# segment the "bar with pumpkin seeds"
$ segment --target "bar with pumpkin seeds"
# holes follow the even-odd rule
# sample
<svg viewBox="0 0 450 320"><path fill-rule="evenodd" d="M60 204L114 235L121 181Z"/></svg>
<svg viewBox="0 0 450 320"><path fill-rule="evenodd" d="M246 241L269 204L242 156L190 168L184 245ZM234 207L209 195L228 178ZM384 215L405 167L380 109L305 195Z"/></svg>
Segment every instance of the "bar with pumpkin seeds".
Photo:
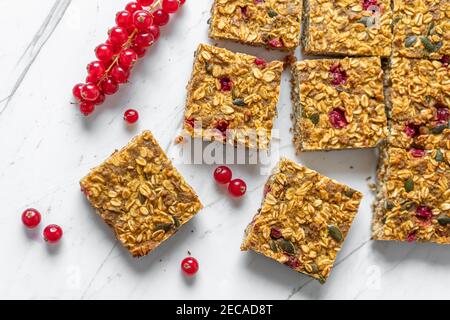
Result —
<svg viewBox="0 0 450 320"><path fill-rule="evenodd" d="M89 174L81 180L80 185L88 200L100 216L113 230L117 238L122 244L135 257L143 256L147 254L177 232L179 228L190 220L203 206L194 191L174 167L152 135L150 131L144 131L121 150L114 153L101 165L91 170Z"/></svg>
<svg viewBox="0 0 450 320"><path fill-rule="evenodd" d="M312 55L355 56L371 56L388 57L391 53L392 31L392 14L390 0L304 0L302 23L302 48L305 54Z"/></svg>
<svg viewBox="0 0 450 320"><path fill-rule="evenodd" d="M381 154L377 176L378 184L372 227L372 237L376 240L385 240L431 242L442 244L450 244L450 151L442 149L426 150L412 148L408 150L385 145L381 150Z"/></svg>
<svg viewBox="0 0 450 320"><path fill-rule="evenodd" d="M361 193L283 157L274 169L264 188L264 195L261 207L246 229L244 240L241 246L241 250L251 250L264 255L290 267L296 271L309 275L323 283L329 276L337 255L341 248L356 214L362 197Z"/></svg>
<svg viewBox="0 0 450 320"><path fill-rule="evenodd" d="M450 2L447 0L394 0L394 28L393 53L397 56L413 58L441 59L449 62L450 54Z"/></svg>
<svg viewBox="0 0 450 320"><path fill-rule="evenodd" d="M394 146L407 149L412 147L429 150L439 148L450 150L450 67L437 60L413 59L395 57L391 59L388 75L389 81L387 92L390 126L389 143Z"/></svg>
<svg viewBox="0 0 450 320"><path fill-rule="evenodd" d="M188 93L185 114L184 129L191 137L200 137L206 140L217 140L221 142L257 149L267 149L270 142L272 128L279 96L281 77L283 69L283 63L279 61L266 62L262 59L250 55L232 52L228 50L201 43L196 52L192 75L187 89Z"/></svg>
<svg viewBox="0 0 450 320"><path fill-rule="evenodd" d="M301 20L302 0L215 0L212 9L212 16L210 22L209 36L214 39L222 39L235 41L256 46L264 46L268 48L284 50L293 50L299 45L300 39Z"/></svg>
<svg viewBox="0 0 450 320"><path fill-rule="evenodd" d="M376 57L364 57L362 58L328 59L316 60L305 60L294 63L292 67L292 88L291 93L293 104L293 122L294 142L297 152L305 151L376 147L387 135L387 121L385 110L383 87L383 74L380 58Z"/></svg>

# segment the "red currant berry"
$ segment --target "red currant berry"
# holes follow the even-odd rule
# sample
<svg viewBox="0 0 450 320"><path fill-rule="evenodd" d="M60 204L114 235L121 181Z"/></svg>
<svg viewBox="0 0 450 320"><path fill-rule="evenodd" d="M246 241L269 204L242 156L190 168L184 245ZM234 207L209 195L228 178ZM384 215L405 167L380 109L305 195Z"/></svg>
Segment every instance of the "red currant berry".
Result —
<svg viewBox="0 0 450 320"><path fill-rule="evenodd" d="M80 111L83 115L87 116L91 114L94 110L95 108L94 103L90 102L81 102L79 106Z"/></svg>
<svg viewBox="0 0 450 320"><path fill-rule="evenodd" d="M119 88L119 87L118 83L114 80L110 78L106 79L101 83L102 92L107 95L111 95L117 92Z"/></svg>
<svg viewBox="0 0 450 320"><path fill-rule="evenodd" d="M88 64L87 69L88 74L93 78L91 79L98 79L102 77L105 72L105 68L103 64L99 61L95 61Z"/></svg>
<svg viewBox="0 0 450 320"><path fill-rule="evenodd" d="M239 179L233 179L235 180L231 180L228 187L228 191L234 196L239 197L245 194L247 189L246 183L243 180Z"/></svg>
<svg viewBox="0 0 450 320"><path fill-rule="evenodd" d="M143 31L148 29L153 22L153 18L151 14L148 11L144 10L138 10L140 11L136 11L133 15L133 24L138 30Z"/></svg>
<svg viewBox="0 0 450 320"><path fill-rule="evenodd" d="M160 9L159 9L153 12L153 18L154 24L158 26L162 26L166 25L169 21L170 18L168 13Z"/></svg>
<svg viewBox="0 0 450 320"><path fill-rule="evenodd" d="M135 45L142 48L146 48L150 46L153 43L154 39L152 33L148 32L143 32L145 33L140 33L135 36L134 41L134 45Z"/></svg>
<svg viewBox="0 0 450 320"><path fill-rule="evenodd" d="M162 10L165 12L170 13L174 13L178 10L179 6L178 0L163 0L162 3Z"/></svg>
<svg viewBox="0 0 450 320"><path fill-rule="evenodd" d="M46 226L43 232L45 242L46 241L52 243L54 243L60 240L63 234L62 228L59 226L55 224L51 224L47 226Z"/></svg>
<svg viewBox="0 0 450 320"><path fill-rule="evenodd" d="M118 26L127 29L133 26L132 18L132 14L128 11L120 11L116 14L116 18L115 21L117 25Z"/></svg>
<svg viewBox="0 0 450 320"><path fill-rule="evenodd" d="M138 112L136 110L132 109L129 109L125 111L124 116L124 120L129 124L133 124L138 121L139 116Z"/></svg>
<svg viewBox="0 0 450 320"><path fill-rule="evenodd" d="M89 83L81 87L81 96L83 100L91 101L95 101L98 97L100 93L99 89L95 84Z"/></svg>
<svg viewBox="0 0 450 320"><path fill-rule="evenodd" d="M226 184L230 182L232 177L232 172L230 168L226 166L220 166L216 168L214 172L214 178L218 184Z"/></svg>
<svg viewBox="0 0 450 320"><path fill-rule="evenodd" d="M159 39L160 35L160 28L156 25L152 25L150 26L148 31L153 35L153 41L157 41Z"/></svg>
<svg viewBox="0 0 450 320"><path fill-rule="evenodd" d="M135 44L133 44L132 48L136 53L139 58L143 57L146 53L147 49L142 47L140 47Z"/></svg>
<svg viewBox="0 0 450 320"><path fill-rule="evenodd" d="M81 101L82 99L81 92L81 88L85 85L82 83L78 83L73 87L72 92L74 97L77 101Z"/></svg>
<svg viewBox="0 0 450 320"><path fill-rule="evenodd" d="M99 79L96 76L88 75L87 76L85 79L85 82L88 83L92 84L96 84Z"/></svg>
<svg viewBox="0 0 450 320"><path fill-rule="evenodd" d="M142 6L143 7L147 7L153 4L154 2L154 0L137 0L138 4Z"/></svg>
<svg viewBox="0 0 450 320"><path fill-rule="evenodd" d="M39 225L39 224L41 220L41 215L38 210L37 210L33 208L28 208L22 213L22 217L21 218L24 225L29 228L34 228Z"/></svg>
<svg viewBox="0 0 450 320"><path fill-rule="evenodd" d="M139 4L133 1L133 2L128 3L125 8L125 10L131 13L132 14L137 11L142 9L142 6Z"/></svg>
<svg viewBox="0 0 450 320"><path fill-rule="evenodd" d="M328 113L329 120L332 126L337 129L343 128L348 125L348 122L345 115L345 111L339 108L335 108Z"/></svg>
<svg viewBox="0 0 450 320"><path fill-rule="evenodd" d="M195 258L191 257L186 257L188 258L183 259L181 263L181 266L182 270L185 274L190 276L193 275L198 272L199 268L199 266L198 262Z"/></svg>
<svg viewBox="0 0 450 320"><path fill-rule="evenodd" d="M126 49L121 52L119 58L119 62L121 66L127 69L131 68L137 60L138 57L136 52L132 49Z"/></svg>
<svg viewBox="0 0 450 320"><path fill-rule="evenodd" d="M112 46L107 44L101 44L95 48L95 54L97 58L98 59L103 62L107 62L111 60L114 54L114 52Z"/></svg>
<svg viewBox="0 0 450 320"><path fill-rule="evenodd" d="M179 0L179 4L180 6L184 5L186 0Z"/></svg>
<svg viewBox="0 0 450 320"><path fill-rule="evenodd" d="M116 46L120 46L124 44L128 39L128 33L126 29L122 27L114 27L110 30L109 35L109 39L112 44Z"/></svg>
<svg viewBox="0 0 450 320"><path fill-rule="evenodd" d="M267 64L265 60L261 58L255 58L255 61L254 61L256 65L262 68L265 68Z"/></svg>
<svg viewBox="0 0 450 320"><path fill-rule="evenodd" d="M118 83L126 83L129 77L129 70L125 69L122 67L118 65L116 65L111 71L111 75L114 80Z"/></svg>
<svg viewBox="0 0 450 320"><path fill-rule="evenodd" d="M106 98L105 94L101 92L98 97L94 102L95 105L100 105L104 103L106 99Z"/></svg>
<svg viewBox="0 0 450 320"><path fill-rule="evenodd" d="M108 40L105 42L108 46L109 44L113 50L113 53L116 54L120 52L122 48L122 45L115 44L110 41L110 39L106 39Z"/></svg>

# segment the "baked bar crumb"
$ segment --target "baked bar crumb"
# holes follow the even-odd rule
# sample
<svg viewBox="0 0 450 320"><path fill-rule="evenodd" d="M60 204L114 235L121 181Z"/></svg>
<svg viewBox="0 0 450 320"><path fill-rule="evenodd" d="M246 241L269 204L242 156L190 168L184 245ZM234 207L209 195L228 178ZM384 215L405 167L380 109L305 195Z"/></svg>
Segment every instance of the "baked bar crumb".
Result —
<svg viewBox="0 0 450 320"><path fill-rule="evenodd" d="M236 41L247 44L257 46L264 46L270 48L284 50L293 50L299 45L300 39L302 0L215 0L212 9L212 16L210 24L209 36L214 39L223 39Z"/></svg>
<svg viewBox="0 0 450 320"><path fill-rule="evenodd" d="M293 120L294 144L298 152L303 151L375 147L387 134L387 121L385 111L383 87L383 73L381 66L380 58L374 57L361 58L328 59L320 60L305 60L297 62L292 66L292 80Z"/></svg>
<svg viewBox="0 0 450 320"><path fill-rule="evenodd" d="M352 189L288 159L281 159L264 187L264 198L260 209L246 229L244 241L241 246L241 250L251 250L264 255L290 267L296 271L309 275L323 283L328 278L336 258L356 214L362 197L361 193Z"/></svg>
<svg viewBox="0 0 450 320"><path fill-rule="evenodd" d="M89 174L81 180L80 184L83 191L92 205L100 216L113 230L117 238L122 244L134 256L144 256L170 237L183 225L189 221L203 206L193 190L174 167L152 135L150 131L144 131L121 150L114 153L101 165L91 170Z"/></svg>
<svg viewBox="0 0 450 320"><path fill-rule="evenodd" d="M442 59L446 56L449 57L450 53L450 2L447 0L394 0L394 32L393 51L394 55L412 58Z"/></svg>
<svg viewBox="0 0 450 320"><path fill-rule="evenodd" d="M314 55L376 56L388 57L391 53L392 31L391 25L392 21L392 12L389 0L304 0L303 9L302 45L304 53Z"/></svg>
<svg viewBox="0 0 450 320"><path fill-rule="evenodd" d="M192 76L187 88L188 92L185 115L184 128L187 133L193 137L201 137L206 140L218 140L222 142L245 146L250 148L267 149L270 142L273 120L276 114L276 106L278 102L283 65L282 61L275 61L267 62L260 58L245 54L235 53L225 49L204 44L200 44L196 53Z"/></svg>

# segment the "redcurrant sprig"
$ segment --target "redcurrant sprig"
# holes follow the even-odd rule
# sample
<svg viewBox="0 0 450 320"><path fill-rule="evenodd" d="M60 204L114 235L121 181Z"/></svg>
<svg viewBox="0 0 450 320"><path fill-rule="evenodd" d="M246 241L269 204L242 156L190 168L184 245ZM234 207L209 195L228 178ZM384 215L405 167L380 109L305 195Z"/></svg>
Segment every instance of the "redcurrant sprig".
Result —
<svg viewBox="0 0 450 320"><path fill-rule="evenodd" d="M72 89L73 95L79 104L80 111L86 116L92 113L96 106L104 102L106 95L111 95L118 91L119 85L127 82L131 71L139 57L143 57L150 46L157 41L160 35L160 27L168 23L170 14L174 13L184 4L186 0L136 0L127 4L125 10L117 12L115 21L116 25L108 31L108 40L95 48L95 54L98 60L88 64L86 83L79 83Z"/></svg>

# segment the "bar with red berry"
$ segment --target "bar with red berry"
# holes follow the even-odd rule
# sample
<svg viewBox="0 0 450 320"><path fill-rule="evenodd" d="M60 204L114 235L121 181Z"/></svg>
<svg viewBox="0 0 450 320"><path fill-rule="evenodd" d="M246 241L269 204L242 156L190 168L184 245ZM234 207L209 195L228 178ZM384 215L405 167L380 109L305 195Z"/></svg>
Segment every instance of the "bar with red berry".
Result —
<svg viewBox="0 0 450 320"><path fill-rule="evenodd" d="M305 151L376 147L387 136L387 122L385 110L383 87L383 75L380 58L375 57L367 58L326 59L320 60L305 60L297 62L292 65L292 87L294 144L298 152Z"/></svg>
<svg viewBox="0 0 450 320"><path fill-rule="evenodd" d="M314 171L287 159L283 158L274 169L265 186L262 204L256 215L246 229L241 251L252 250L285 265L298 272L303 273L323 283L329 276L338 254L342 246L357 212L362 197L361 193L345 185L341 184Z"/></svg>

